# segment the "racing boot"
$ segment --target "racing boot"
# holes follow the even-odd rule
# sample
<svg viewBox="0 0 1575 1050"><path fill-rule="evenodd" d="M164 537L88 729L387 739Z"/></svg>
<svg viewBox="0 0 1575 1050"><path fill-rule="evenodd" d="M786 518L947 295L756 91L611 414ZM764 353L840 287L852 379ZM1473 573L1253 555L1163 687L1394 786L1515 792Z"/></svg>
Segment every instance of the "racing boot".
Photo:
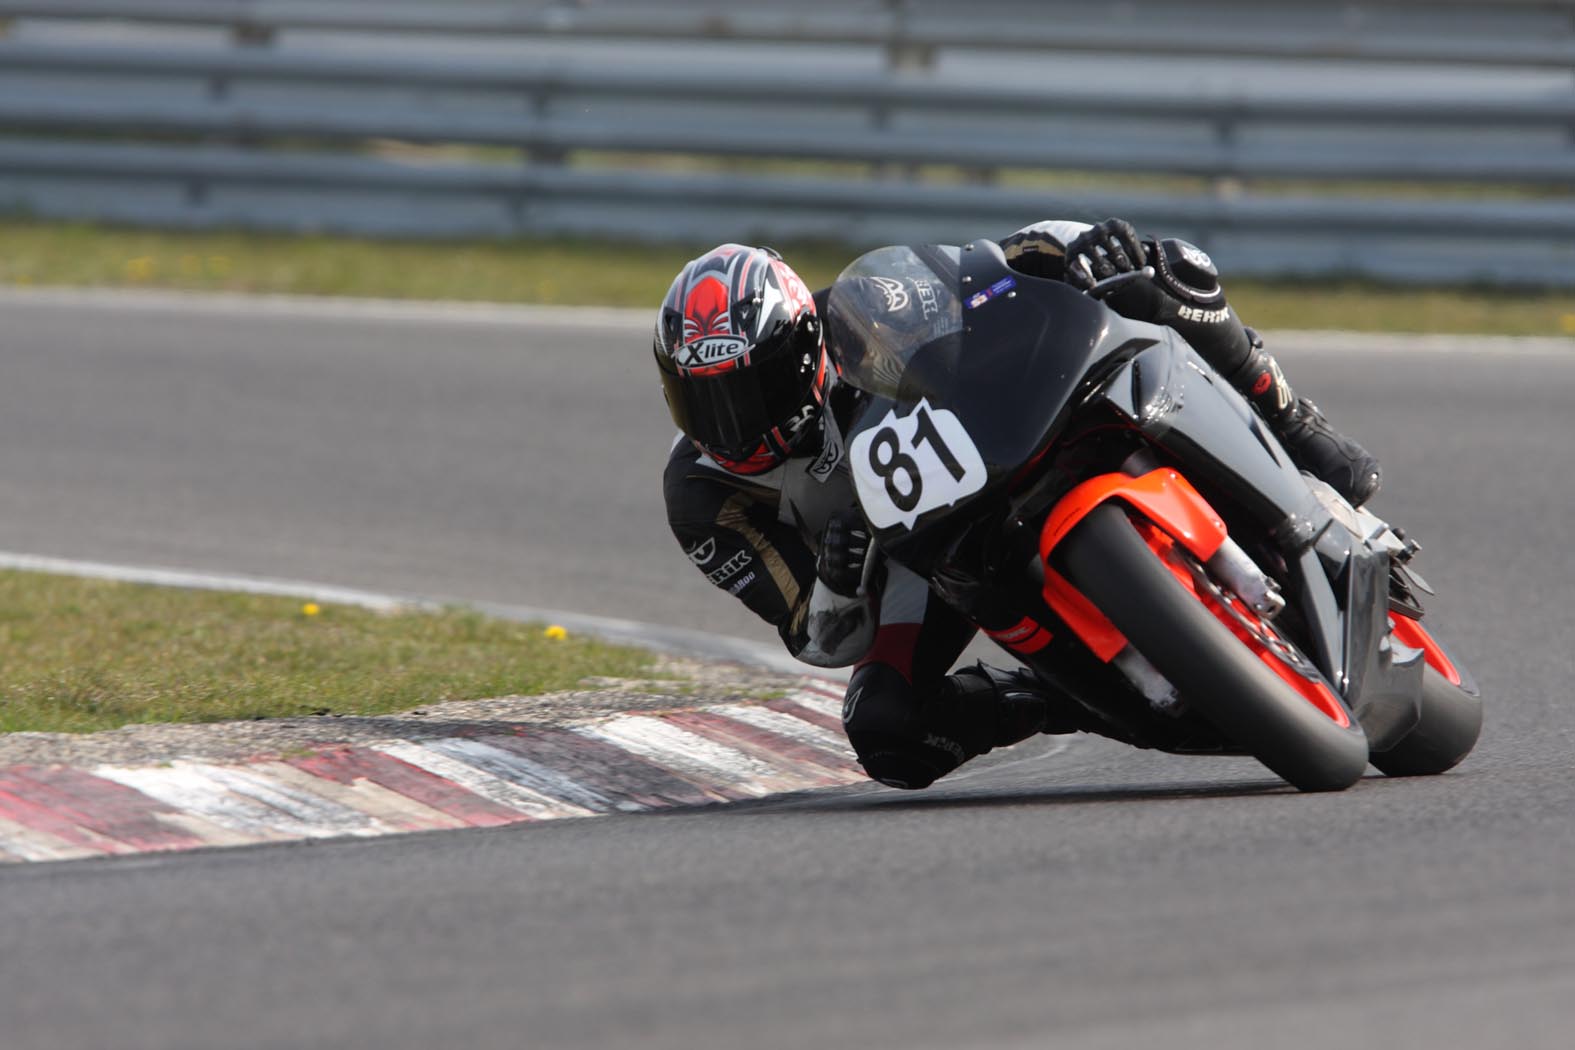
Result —
<svg viewBox="0 0 1575 1050"><path fill-rule="evenodd" d="M982 663L958 670L945 681L938 702L944 706L956 705L974 713L965 745L975 754L983 754L994 748L1017 743L1037 733L1055 735L1088 732L1131 743L1123 734L1028 669L1005 670Z"/></svg>
<svg viewBox="0 0 1575 1050"><path fill-rule="evenodd" d="M1335 431L1315 404L1294 394L1274 358L1256 345L1243 365L1228 378L1263 417L1296 466L1330 485L1353 506L1362 506L1379 490L1382 478L1380 462L1355 441Z"/></svg>

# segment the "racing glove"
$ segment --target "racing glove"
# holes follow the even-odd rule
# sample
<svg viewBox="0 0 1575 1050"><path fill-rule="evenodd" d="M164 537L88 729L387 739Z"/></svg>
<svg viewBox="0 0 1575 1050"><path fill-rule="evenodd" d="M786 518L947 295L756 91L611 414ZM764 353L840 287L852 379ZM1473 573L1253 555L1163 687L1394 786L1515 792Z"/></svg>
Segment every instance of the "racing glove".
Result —
<svg viewBox="0 0 1575 1050"><path fill-rule="evenodd" d="M1210 256L1191 244L1171 237L1163 240L1141 239L1131 223L1113 217L1091 227L1066 245L1065 281L1087 291L1098 281L1150 265L1156 271L1152 281L1136 280L1107 295L1105 302L1124 316L1171 327L1183 336L1216 370L1229 375L1240 369L1253 348L1248 334L1226 299Z"/></svg>
<svg viewBox="0 0 1575 1050"><path fill-rule="evenodd" d="M870 548L870 534L862 518L854 511L843 511L831 516L821 534L817 555L816 574L821 583L839 596L852 597L858 594Z"/></svg>

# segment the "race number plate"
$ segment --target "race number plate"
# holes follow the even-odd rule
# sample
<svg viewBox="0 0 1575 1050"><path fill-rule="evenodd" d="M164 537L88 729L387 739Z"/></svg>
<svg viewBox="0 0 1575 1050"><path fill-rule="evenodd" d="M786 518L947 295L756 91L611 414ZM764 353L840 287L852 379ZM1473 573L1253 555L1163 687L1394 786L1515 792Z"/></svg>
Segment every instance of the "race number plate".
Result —
<svg viewBox="0 0 1575 1050"><path fill-rule="evenodd" d="M951 505L985 487L986 469L976 446L954 413L930 407L926 398L906 416L899 417L893 408L877 425L858 434L850 445L851 465L859 500L871 525L882 530L899 524L910 530L919 516L940 507Z"/></svg>

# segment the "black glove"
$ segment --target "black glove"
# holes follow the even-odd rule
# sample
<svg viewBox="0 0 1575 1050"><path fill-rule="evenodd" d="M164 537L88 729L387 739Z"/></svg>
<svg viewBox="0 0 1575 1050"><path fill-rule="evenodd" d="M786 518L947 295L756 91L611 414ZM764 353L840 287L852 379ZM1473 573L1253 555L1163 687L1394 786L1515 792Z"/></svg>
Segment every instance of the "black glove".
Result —
<svg viewBox="0 0 1575 1050"><path fill-rule="evenodd" d="M852 597L858 593L870 547L870 534L864 521L856 512L844 511L832 516L821 533L818 550L816 568L817 577L830 590L845 597Z"/></svg>
<svg viewBox="0 0 1575 1050"><path fill-rule="evenodd" d="M1110 293L1103 301L1125 317L1168 326L1179 332L1214 368L1228 375L1239 369L1251 351L1251 342L1240 321L1228 305L1215 268L1207 254L1187 242L1174 239L1140 241L1134 228L1123 220L1111 218L1078 236L1067 248L1067 281L1086 290L1099 280L1152 265L1156 271L1153 280L1136 280Z"/></svg>
<svg viewBox="0 0 1575 1050"><path fill-rule="evenodd" d="M1148 263L1146 249L1135 228L1124 219L1111 218L1093 226L1075 238L1065 249L1067 282L1086 291L1099 281L1120 274L1140 269Z"/></svg>

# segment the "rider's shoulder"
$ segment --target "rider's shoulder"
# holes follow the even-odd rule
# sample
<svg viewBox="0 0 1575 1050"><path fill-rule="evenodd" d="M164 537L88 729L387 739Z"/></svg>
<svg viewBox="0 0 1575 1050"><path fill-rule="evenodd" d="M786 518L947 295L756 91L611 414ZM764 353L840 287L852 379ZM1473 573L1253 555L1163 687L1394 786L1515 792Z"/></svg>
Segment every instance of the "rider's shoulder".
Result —
<svg viewBox="0 0 1575 1050"><path fill-rule="evenodd" d="M782 466L762 474L745 477L727 472L708 456L701 452L680 433L674 440L664 472L664 492L670 515L698 504L708 505L740 494L753 502L771 502L778 498L781 482Z"/></svg>

